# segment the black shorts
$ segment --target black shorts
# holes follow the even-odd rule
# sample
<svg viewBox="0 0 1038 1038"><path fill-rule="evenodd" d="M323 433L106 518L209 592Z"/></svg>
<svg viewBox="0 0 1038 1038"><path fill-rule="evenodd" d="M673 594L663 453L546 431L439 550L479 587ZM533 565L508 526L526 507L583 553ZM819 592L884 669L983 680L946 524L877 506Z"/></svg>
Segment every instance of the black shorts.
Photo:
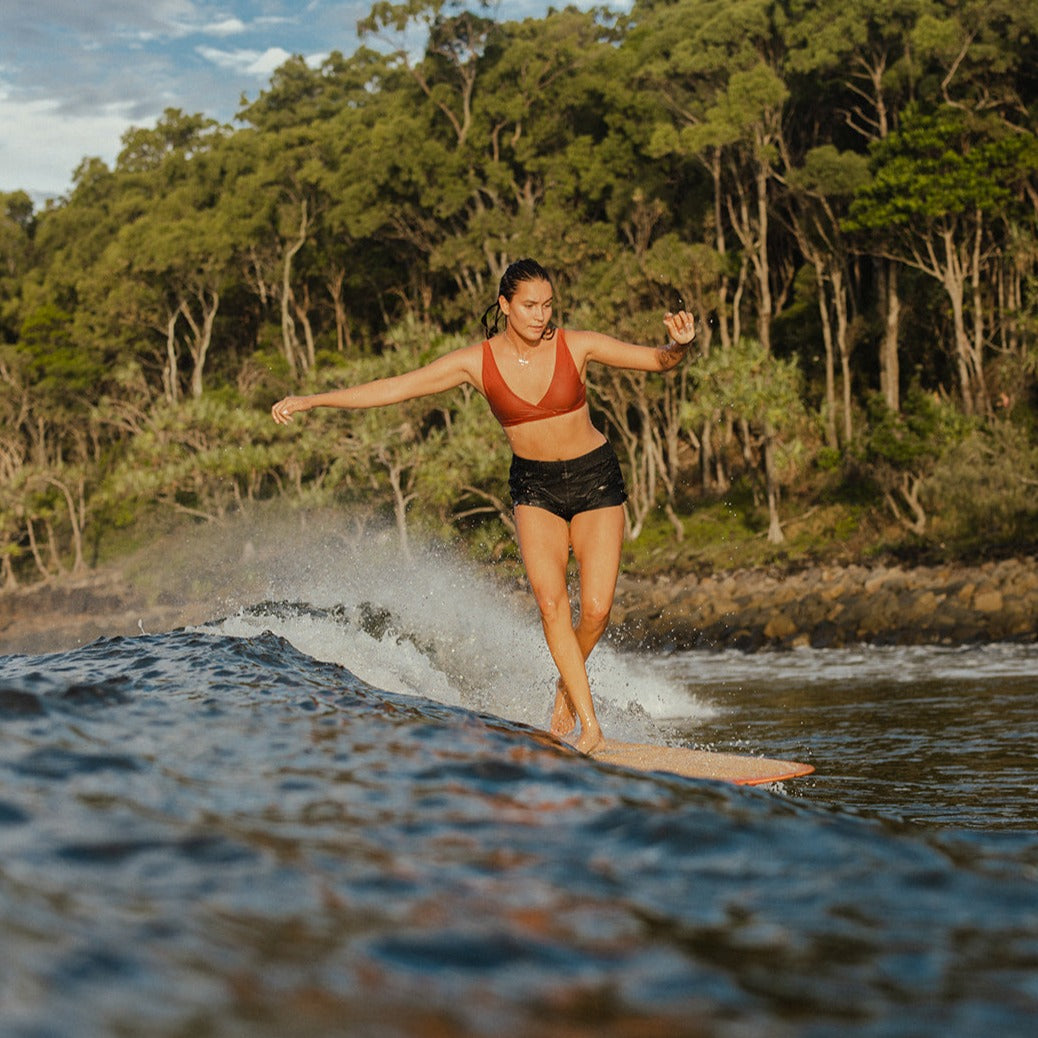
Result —
<svg viewBox="0 0 1038 1038"><path fill-rule="evenodd" d="M628 498L617 458L610 444L606 443L581 457L558 461L542 461L526 459L513 455L509 477L509 485L513 506L526 505L545 509L569 522L579 513L623 504Z"/></svg>

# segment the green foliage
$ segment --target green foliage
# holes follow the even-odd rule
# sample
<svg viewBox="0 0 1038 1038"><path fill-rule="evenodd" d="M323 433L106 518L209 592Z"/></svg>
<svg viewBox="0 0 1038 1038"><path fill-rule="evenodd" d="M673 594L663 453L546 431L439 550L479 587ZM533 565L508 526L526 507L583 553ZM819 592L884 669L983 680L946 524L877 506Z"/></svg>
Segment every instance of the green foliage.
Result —
<svg viewBox="0 0 1038 1038"><path fill-rule="evenodd" d="M104 375L103 359L89 345L77 341L73 330L73 315L47 302L29 313L21 326L18 349L27 360L28 376L32 384L34 396L38 395L43 407L57 407L63 410L83 410L89 394L102 380Z"/></svg>
<svg viewBox="0 0 1038 1038"><path fill-rule="evenodd" d="M685 422L694 425L710 419L723 410L729 411L735 418L769 426L776 430L792 431L803 416L802 389L799 367L795 358L784 359L767 352L754 340L744 339L730 349L713 350L708 356L697 357L690 367L696 382L696 389L684 412Z"/></svg>
<svg viewBox="0 0 1038 1038"><path fill-rule="evenodd" d="M696 313L704 355L668 380L617 379L609 419L630 432L635 466L666 473L665 532L680 524L705 421L745 438L734 470L716 473L720 485L768 460L770 494L777 470L797 467L821 380L825 328L852 346L847 414L867 414L855 450L844 454L876 501L904 508L963 511L940 472L972 465L995 440L945 402L950 379L969 381L979 417L993 401L1022 429L1033 421L1038 237L1034 5L944 0L639 0L626 16L569 7L518 21L498 21L484 4L408 0L376 3L361 24L365 44L349 56L333 51L316 69L297 56L286 61L255 100L243 103L234 128L170 107L152 127L132 127L113 166L84 159L69 195L36 212L26 192L0 194L0 470L3 480L0 554L27 559L26 515L42 508L64 544L73 532L62 487L82 487L81 516L94 531L150 511L218 517L270 497L348 502L353 515L383 512L446 536L486 524L496 540L509 521L503 488L508 446L470 389L369 414L313 414L284 430L269 421L269 404L280 395L396 373L478 336L475 324L509 260L534 254L554 270L562 322L648 343L658 342L660 313L681 303ZM919 382L897 414L868 401L885 314L878 258L892 257L902 295L899 353L903 381ZM815 471L834 471L837 454L820 454ZM748 328L779 354L744 340ZM722 464L737 455L729 435Z"/></svg>
<svg viewBox="0 0 1038 1038"><path fill-rule="evenodd" d="M893 412L878 393L868 397L869 429L863 441L863 456L867 463L914 471L928 471L945 452L968 435L973 425L954 406L914 385L907 394L901 412Z"/></svg>
<svg viewBox="0 0 1038 1038"><path fill-rule="evenodd" d="M210 396L178 405L159 405L152 409L143 426L109 473L98 495L99 504L124 507L131 502L148 509L171 510L214 519L241 508L267 494L282 479L281 469L302 470L312 458L293 447L265 413L242 408L233 397ZM324 465L323 456L316 466Z"/></svg>
<svg viewBox="0 0 1038 1038"><path fill-rule="evenodd" d="M931 510L940 515L939 535L961 551L971 551L1008 548L1019 551L1032 551L1038 542L1038 447L1023 430L1006 421L996 421L973 430L964 438L950 446L937 461L925 488L925 499Z"/></svg>
<svg viewBox="0 0 1038 1038"><path fill-rule="evenodd" d="M975 423L965 417L946 401L915 386L906 396L902 413L892 411L878 393L869 398L870 425L858 454L848 457L848 474L853 478L860 478L853 466L861 464L866 478L899 524L916 537L927 535L931 524L931 503L927 491L931 477L943 458L969 434Z"/></svg>
<svg viewBox="0 0 1038 1038"><path fill-rule="evenodd" d="M858 191L845 226L850 230L875 231L899 227L921 229L947 217L973 212L1003 211L1014 201L1014 186L1036 168L1034 138L1012 133L993 121L976 119L957 109L945 108L931 114L915 108L906 110L900 130L872 146L873 180Z"/></svg>

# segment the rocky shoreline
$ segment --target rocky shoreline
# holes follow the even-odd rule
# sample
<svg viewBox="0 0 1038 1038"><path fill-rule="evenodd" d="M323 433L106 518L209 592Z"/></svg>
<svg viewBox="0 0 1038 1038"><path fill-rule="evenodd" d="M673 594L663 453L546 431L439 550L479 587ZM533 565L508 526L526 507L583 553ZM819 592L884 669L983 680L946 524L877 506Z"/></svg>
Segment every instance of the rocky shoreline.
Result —
<svg viewBox="0 0 1038 1038"><path fill-rule="evenodd" d="M940 565L905 568L895 565L824 566L795 572L748 570L700 577L686 575L651 578L621 575L613 618L614 641L624 645L666 650L735 648L745 651L806 647L829 648L864 643L883 645L960 644L1005 641L1030 642L1038 640L1038 558L1023 557L969 566Z"/></svg>
<svg viewBox="0 0 1038 1038"><path fill-rule="evenodd" d="M44 584L0 593L0 654L38 654L68 650L103 637L127 636L165 631L211 619L201 609L171 600L151 604L111 575L96 575L72 582Z"/></svg>
<svg viewBox="0 0 1038 1038"><path fill-rule="evenodd" d="M970 566L948 565L903 568L897 565L822 566L794 571L756 569L727 572L701 577L691 574L647 576L621 573L610 638L624 648L678 651L697 648L733 648L748 652L768 649L829 648L864 643L883 645L935 644L950 645L1005 641L1038 642L1038 557L1020 557ZM197 606L170 596L150 604L114 575L97 575L75 583L45 585L0 593L0 654L52 652L72 648L100 637L157 632L213 619Z"/></svg>

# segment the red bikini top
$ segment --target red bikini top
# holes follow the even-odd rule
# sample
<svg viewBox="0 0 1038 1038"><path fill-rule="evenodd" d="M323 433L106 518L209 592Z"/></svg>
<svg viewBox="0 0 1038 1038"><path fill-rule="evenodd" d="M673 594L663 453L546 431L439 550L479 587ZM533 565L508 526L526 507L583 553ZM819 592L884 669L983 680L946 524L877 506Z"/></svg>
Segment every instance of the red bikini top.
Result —
<svg viewBox="0 0 1038 1038"><path fill-rule="evenodd" d="M556 332L557 337L555 366L551 382L539 403L532 403L518 396L506 384L497 366L488 340L482 343L482 370L483 390L493 413L502 426L506 427L570 413L580 409L586 403L586 390L567 345L563 331L560 327Z"/></svg>

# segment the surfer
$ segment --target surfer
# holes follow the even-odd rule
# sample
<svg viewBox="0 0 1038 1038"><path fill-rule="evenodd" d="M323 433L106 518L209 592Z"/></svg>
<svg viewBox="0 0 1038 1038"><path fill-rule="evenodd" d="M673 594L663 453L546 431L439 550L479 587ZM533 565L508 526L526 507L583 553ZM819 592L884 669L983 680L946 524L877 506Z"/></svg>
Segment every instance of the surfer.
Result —
<svg viewBox="0 0 1038 1038"><path fill-rule="evenodd" d="M662 317L671 340L665 346L649 347L628 343L595 331L565 330L552 323L553 289L548 272L533 259L512 262L501 278L497 299L482 316L485 339L447 354L419 368L400 375L314 395L285 397L272 406L273 420L286 425L295 413L318 407L352 409L385 406L436 393L468 383L482 393L508 438L513 453L509 481L520 552L540 614L547 645L559 673L550 729L557 737L572 737L580 723L575 748L589 755L605 742L595 711L585 662L608 625L619 569L627 495L617 459L605 436L592 424L586 399L585 375L590 361L631 370L666 371L678 364L695 336L693 318L684 310ZM573 625L566 575L571 547L580 571L580 609L578 623Z"/></svg>

